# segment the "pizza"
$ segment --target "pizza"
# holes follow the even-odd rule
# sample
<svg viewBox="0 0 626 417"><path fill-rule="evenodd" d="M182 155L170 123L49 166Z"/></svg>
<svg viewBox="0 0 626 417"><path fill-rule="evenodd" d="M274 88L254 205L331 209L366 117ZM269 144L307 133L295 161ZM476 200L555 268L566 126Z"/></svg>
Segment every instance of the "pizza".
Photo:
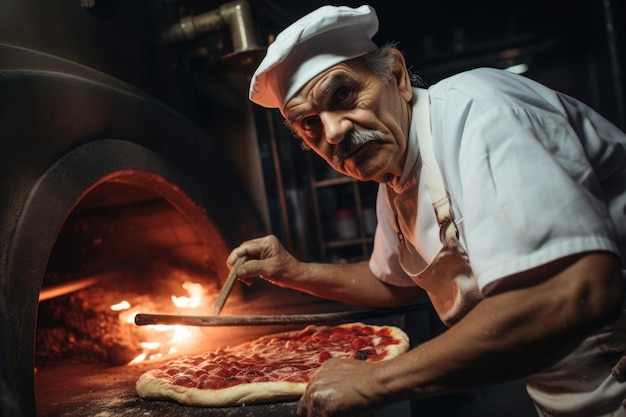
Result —
<svg viewBox="0 0 626 417"><path fill-rule="evenodd" d="M382 361L398 356L409 349L409 337L400 329L393 326L378 326L361 323L350 323L333 326L322 326L310 325L303 329L262 336L252 341L202 354L185 356L172 360L155 369L143 373L136 382L136 390L140 398L170 400L193 406L220 407L291 400L299 398L313 375L325 361L331 358L340 358L373 361Z"/></svg>

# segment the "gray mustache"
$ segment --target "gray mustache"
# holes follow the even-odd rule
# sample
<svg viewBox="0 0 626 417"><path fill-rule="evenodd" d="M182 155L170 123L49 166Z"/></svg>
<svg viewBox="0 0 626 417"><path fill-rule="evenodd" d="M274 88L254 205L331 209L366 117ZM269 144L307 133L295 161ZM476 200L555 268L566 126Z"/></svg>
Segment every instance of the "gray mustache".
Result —
<svg viewBox="0 0 626 417"><path fill-rule="evenodd" d="M333 161L335 164L339 164L343 163L346 157L356 148L370 142L383 142L383 137L381 132L377 130L352 130L347 133L343 141L338 144L333 155Z"/></svg>

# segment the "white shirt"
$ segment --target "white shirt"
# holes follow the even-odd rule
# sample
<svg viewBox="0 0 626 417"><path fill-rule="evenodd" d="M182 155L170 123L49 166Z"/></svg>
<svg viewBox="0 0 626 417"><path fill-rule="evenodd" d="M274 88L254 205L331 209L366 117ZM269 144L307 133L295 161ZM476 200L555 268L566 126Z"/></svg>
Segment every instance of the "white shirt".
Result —
<svg viewBox="0 0 626 417"><path fill-rule="evenodd" d="M595 250L604 250L623 255L622 266L626 259L626 135L582 103L521 76L498 70L483 68L449 77L429 88L431 123L434 150L452 205L453 216L480 290L486 295L502 278L572 254ZM431 202L420 167L415 131L410 131L407 162L398 192L406 191L406 205L399 214L412 228L404 233L426 263L430 262L441 246ZM393 285L406 286L415 285L397 262L397 241L390 204L381 184L377 202L378 225L370 267L378 278ZM563 395L551 397L538 387L548 380L567 391L573 375L564 374L557 368L530 379L529 392L542 408L566 409L563 403L573 403L581 411L601 400L603 394L591 391L601 384L612 386L603 393L619 390L626 396L626 384L601 383L608 371L603 367L581 391L565 401ZM626 409L622 407L616 414L596 414L604 416L626 416ZM408 186L417 175L418 195ZM585 358L594 357L587 351L582 351ZM580 370L585 364L579 362L574 369Z"/></svg>

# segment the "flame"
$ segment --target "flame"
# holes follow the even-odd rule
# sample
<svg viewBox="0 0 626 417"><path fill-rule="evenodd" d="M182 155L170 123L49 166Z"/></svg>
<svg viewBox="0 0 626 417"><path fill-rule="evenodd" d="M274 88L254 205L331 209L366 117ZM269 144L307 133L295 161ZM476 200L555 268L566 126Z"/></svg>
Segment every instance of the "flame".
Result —
<svg viewBox="0 0 626 417"><path fill-rule="evenodd" d="M129 302L124 300L124 301L121 302L113 305L111 306L111 310L116 311L120 311L129 309L131 306Z"/></svg>
<svg viewBox="0 0 626 417"><path fill-rule="evenodd" d="M188 282L183 283L183 288L187 290L190 296L191 297L184 296L178 297L172 294L172 300L176 307L183 308L195 308L199 307L202 303L203 298L204 294L204 288L200 284Z"/></svg>
<svg viewBox="0 0 626 417"><path fill-rule="evenodd" d="M145 339L139 344L143 352L129 362L129 365L151 360L159 360L178 353L182 351L181 347L188 345L201 332L196 328L192 328L188 326L174 325L154 325L150 326L143 326L141 330ZM190 282L184 282L182 285L183 289L187 291L188 295L178 296L172 294L173 312L177 309L197 309L205 306L206 302L205 298L205 289L201 284ZM111 306L111 310L120 311L120 320L134 325L134 317L144 308L140 305L133 306L129 302L125 300Z"/></svg>

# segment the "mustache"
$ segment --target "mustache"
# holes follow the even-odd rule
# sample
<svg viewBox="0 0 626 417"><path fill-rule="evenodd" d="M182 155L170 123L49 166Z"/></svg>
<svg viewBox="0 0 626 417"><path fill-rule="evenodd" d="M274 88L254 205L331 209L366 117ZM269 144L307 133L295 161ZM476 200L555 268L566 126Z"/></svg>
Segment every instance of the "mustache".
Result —
<svg viewBox="0 0 626 417"><path fill-rule="evenodd" d="M348 155L356 148L364 145L370 142L383 142L383 136L381 132L377 130L360 130L358 131L353 129L347 133L343 141L338 144L333 155L333 162L339 165L343 163Z"/></svg>

